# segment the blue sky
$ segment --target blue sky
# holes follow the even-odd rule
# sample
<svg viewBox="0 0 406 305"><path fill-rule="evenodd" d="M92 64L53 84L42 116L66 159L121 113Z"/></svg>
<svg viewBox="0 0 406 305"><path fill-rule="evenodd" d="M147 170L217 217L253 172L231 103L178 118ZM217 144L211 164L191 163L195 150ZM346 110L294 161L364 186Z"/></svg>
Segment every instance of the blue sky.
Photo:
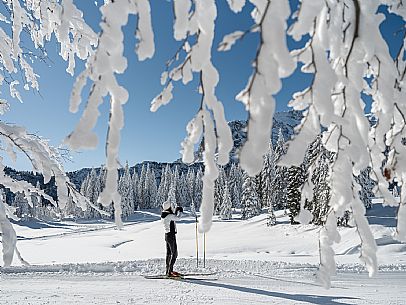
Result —
<svg viewBox="0 0 406 305"><path fill-rule="evenodd" d="M151 1L156 51L153 59L139 62L134 52L136 17L131 17L125 29L125 54L128 59L128 68L124 75L118 77L120 83L126 87L130 95L129 100L125 106L125 126L123 130L120 152L120 160L123 165L128 160L130 165L147 160L167 162L180 158L180 144L186 134L185 128L189 120L193 117L200 105L200 98L197 92L197 80L184 87L180 82L175 84L174 98L169 105L162 107L154 114L149 111L151 100L161 91L160 76L165 67L165 63L179 47L179 43L173 39L172 26L173 19L171 2L162 0ZM40 77L40 93L26 92L20 87L24 103L20 103L16 100L11 100L11 110L3 116L2 120L9 123L14 123L24 126L30 131L50 140L51 145L58 146L74 128L80 117L84 103L78 113L73 114L68 111L70 93L74 80L65 70L67 65L58 55L59 48L53 41L47 44L49 60L47 64L36 62L35 66ZM246 119L247 115L242 104L235 100L235 96L244 87L252 71L251 64L256 52L258 41L258 34L251 34L236 44L230 52L214 52L213 61L220 74L220 82L217 89L217 96L224 104L227 120ZM99 137L99 146L93 150L85 150L78 153L72 152L73 162L64 163L65 169L69 171L85 167L99 166L105 162L104 147L108 120L109 104L105 102L101 107L99 121L95 129ZM218 45L224 35L236 30L247 29L253 24L250 15L251 8L248 4L241 14L234 14L229 10L225 1L221 0L219 4L214 47ZM276 96L277 104L277 111L284 111L288 109L286 105L293 93L306 87L311 80L311 75L305 75L298 71L284 82L283 90ZM391 52L395 53L402 41L392 34L402 27L401 19L392 17L382 27L382 32L388 39ZM85 18L97 32L99 27L100 14L93 1L77 1L76 5L83 10ZM30 164L20 155L17 162L10 165L19 169L31 170ZM75 76L84 68L78 59ZM295 43L289 39L289 47L298 46L304 42ZM292 1L292 6L298 5L296 1ZM8 91L3 88L2 92Z"/></svg>

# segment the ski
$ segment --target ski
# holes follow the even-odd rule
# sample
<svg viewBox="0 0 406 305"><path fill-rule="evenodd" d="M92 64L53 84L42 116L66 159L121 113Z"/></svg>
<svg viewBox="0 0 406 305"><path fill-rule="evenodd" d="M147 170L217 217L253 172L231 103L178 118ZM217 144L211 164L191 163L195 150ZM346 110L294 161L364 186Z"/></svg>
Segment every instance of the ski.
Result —
<svg viewBox="0 0 406 305"><path fill-rule="evenodd" d="M204 274L204 276L200 277L198 277L202 275L194 275L192 276L188 274L189 275L176 276L158 275L145 275L144 278L149 279L162 279L181 280L210 280L210 281L214 280L218 280L218 278L208 277L205 276L208 274Z"/></svg>
<svg viewBox="0 0 406 305"><path fill-rule="evenodd" d="M190 281L188 280L193 281L214 281L218 280L218 278L210 277L190 277L186 276L186 277L181 278L181 280Z"/></svg>
<svg viewBox="0 0 406 305"><path fill-rule="evenodd" d="M149 279L171 279L176 277L171 277L163 274L161 275L144 275L144 278ZM181 278L179 277L181 276L177 277L175 278Z"/></svg>
<svg viewBox="0 0 406 305"><path fill-rule="evenodd" d="M210 276L215 275L218 273L216 272L212 272L202 273L197 272L193 273L179 273L179 276L175 276L171 278L182 277L191 277ZM170 277L164 274L158 274L156 275L144 275L145 278L156 279L166 278Z"/></svg>
<svg viewBox="0 0 406 305"><path fill-rule="evenodd" d="M182 276L208 276L215 275L218 273L216 272L211 272L207 273L185 273L179 274Z"/></svg>

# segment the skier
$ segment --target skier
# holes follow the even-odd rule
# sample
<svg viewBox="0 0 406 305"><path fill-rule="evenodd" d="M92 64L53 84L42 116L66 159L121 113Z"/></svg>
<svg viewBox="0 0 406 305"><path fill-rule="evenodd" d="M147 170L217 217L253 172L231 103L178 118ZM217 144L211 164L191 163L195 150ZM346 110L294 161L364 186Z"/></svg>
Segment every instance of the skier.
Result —
<svg viewBox="0 0 406 305"><path fill-rule="evenodd" d="M180 276L179 272L174 272L173 269L178 253L177 249L176 236L177 231L176 230L176 220L179 220L182 212L183 212L183 208L179 206L175 208L175 212L173 212L172 207L170 201L166 200L162 205L162 210L161 219L164 226L165 231L166 251L167 249L166 258L166 276L173 277Z"/></svg>

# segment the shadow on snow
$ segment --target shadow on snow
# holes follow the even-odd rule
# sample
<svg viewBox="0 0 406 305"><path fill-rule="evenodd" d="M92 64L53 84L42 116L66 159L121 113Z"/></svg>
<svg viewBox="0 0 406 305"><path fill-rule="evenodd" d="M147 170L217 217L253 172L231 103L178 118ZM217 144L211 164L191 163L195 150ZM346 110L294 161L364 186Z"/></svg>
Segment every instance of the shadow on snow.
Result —
<svg viewBox="0 0 406 305"><path fill-rule="evenodd" d="M297 294L292 294L280 292L275 292L254 288L245 287L234 285L215 282L203 281L188 281L191 283L198 285L220 288L228 289L238 291L245 293L249 293L254 294L261 295L288 300L306 302L311 304L328 305L351 305L348 303L344 303L337 301L338 299L355 300L359 300L359 298L343 296L321 296L317 295Z"/></svg>

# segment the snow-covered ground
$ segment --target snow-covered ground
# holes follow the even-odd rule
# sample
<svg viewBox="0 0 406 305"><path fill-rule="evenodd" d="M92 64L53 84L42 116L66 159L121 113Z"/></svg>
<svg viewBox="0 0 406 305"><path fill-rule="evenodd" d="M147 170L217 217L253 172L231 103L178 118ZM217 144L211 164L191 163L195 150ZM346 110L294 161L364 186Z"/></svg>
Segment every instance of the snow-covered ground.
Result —
<svg viewBox="0 0 406 305"><path fill-rule="evenodd" d="M354 228L340 228L342 242L335 246L338 271L332 282L333 287L329 290L319 287L315 281L318 259L318 227L311 225L289 225L286 217L278 213L278 226L266 227L266 214L244 221L237 218L227 221L215 221L210 232L206 234L206 268L203 268L203 235L199 234L199 267L196 266L196 254L195 223L193 218L186 215L178 225L178 237L179 259L174 268L180 271L214 271L218 273L203 281L146 280L141 275L163 273L165 249L163 231L158 212L137 212L135 217L126 222L123 230L117 230L113 224L105 221L95 222L31 222L15 226L19 238L18 246L22 255L32 266L22 266L16 257L11 268L0 270L0 304L220 304L260 304L264 303L281 304L405 304L406 294L406 245L392 239L395 222L393 209L376 205L367 213L378 246L379 274L369 279L358 259L359 239Z"/></svg>

